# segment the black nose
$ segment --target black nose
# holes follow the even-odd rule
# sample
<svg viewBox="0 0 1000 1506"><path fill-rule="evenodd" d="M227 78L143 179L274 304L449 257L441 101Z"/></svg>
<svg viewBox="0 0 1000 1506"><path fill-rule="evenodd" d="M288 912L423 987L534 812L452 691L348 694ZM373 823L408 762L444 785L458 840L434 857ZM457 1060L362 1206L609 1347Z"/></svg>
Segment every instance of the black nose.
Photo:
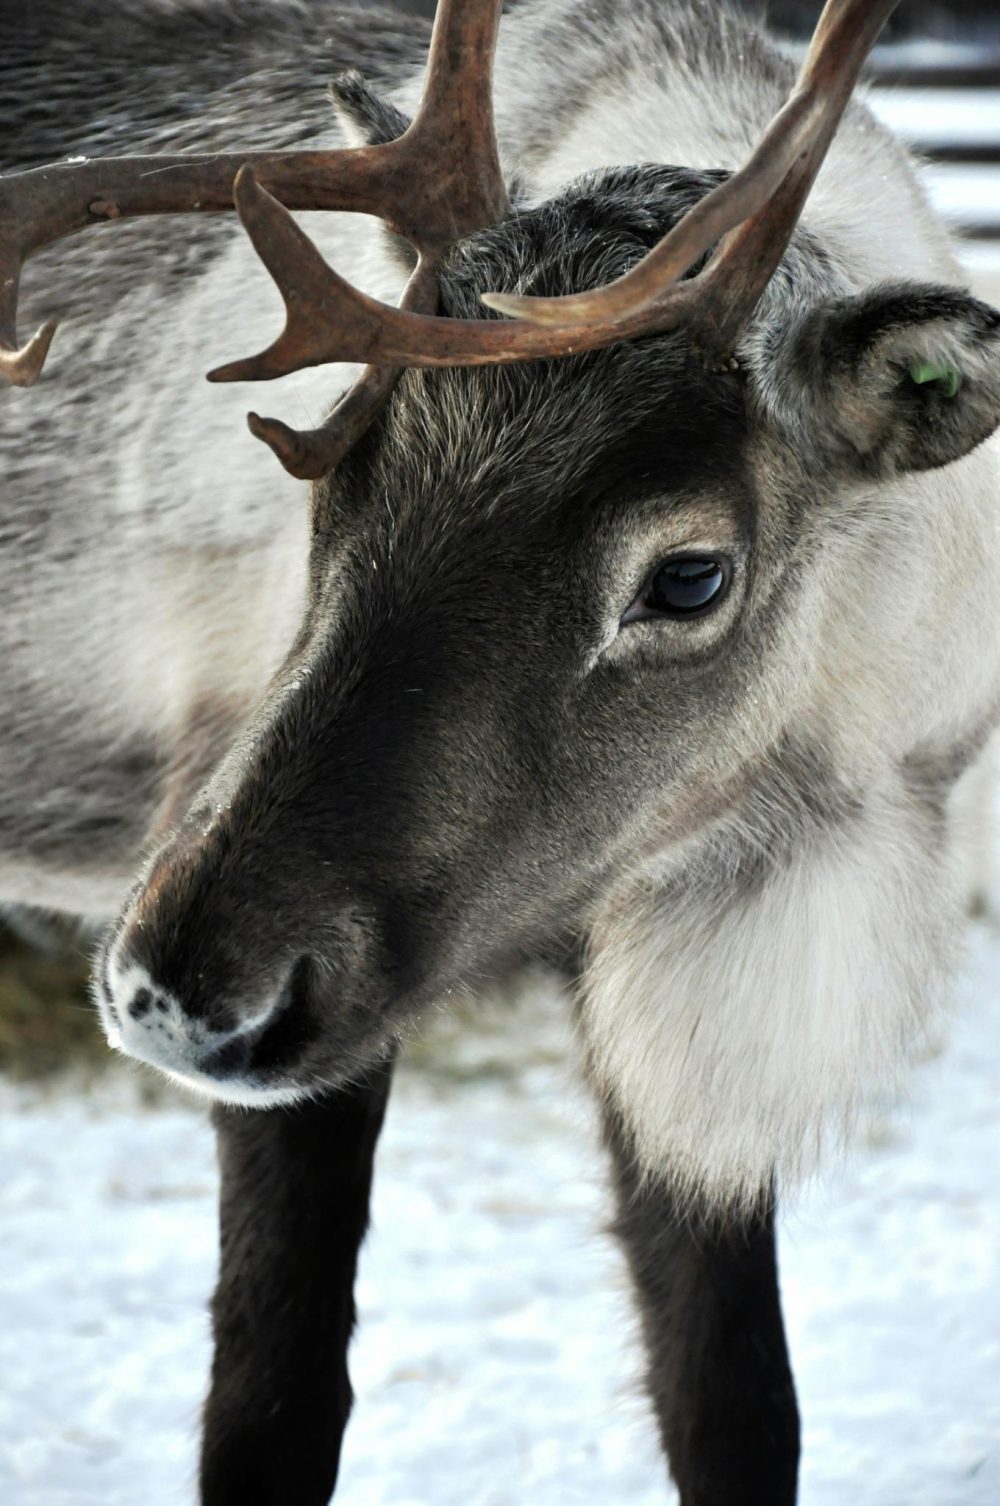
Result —
<svg viewBox="0 0 1000 1506"><path fill-rule="evenodd" d="M221 1080L244 1076L250 1070L254 1049L254 1042L251 1035L240 1035L229 1041L221 1047L205 1056L198 1063L199 1070L208 1076Z"/></svg>
<svg viewBox="0 0 1000 1506"><path fill-rule="evenodd" d="M307 954L300 957L289 973L279 995L261 1023L249 1026L214 1050L209 1049L197 1064L201 1072L219 1081L274 1071L295 1064L314 1036L317 1026L310 1002L315 964Z"/></svg>

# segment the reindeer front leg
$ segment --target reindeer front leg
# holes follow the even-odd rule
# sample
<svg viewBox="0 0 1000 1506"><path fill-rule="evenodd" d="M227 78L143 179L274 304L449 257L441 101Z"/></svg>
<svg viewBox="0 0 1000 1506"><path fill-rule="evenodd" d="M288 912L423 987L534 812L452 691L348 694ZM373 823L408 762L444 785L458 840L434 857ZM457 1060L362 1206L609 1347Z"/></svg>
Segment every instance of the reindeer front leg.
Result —
<svg viewBox="0 0 1000 1506"><path fill-rule="evenodd" d="M638 1298L649 1364L648 1386L672 1474L679 1488L682 1506L795 1506L799 1450L799 1420L782 1319L777 1274L773 1205L741 1218L707 1220L688 1216L671 1193L668 1180L642 1179L617 1124L608 1116L605 1127L615 1166L618 1210L616 1229L625 1249Z"/></svg>
<svg viewBox="0 0 1000 1506"><path fill-rule="evenodd" d="M367 1228L373 1161L391 1082L390 1065L371 1073L366 1082L293 1108L251 1112L220 1107L215 1114L221 1170L221 1269L213 1303L215 1350L210 1394L205 1408L201 1474L202 1506L326 1506L336 1482L343 1434L353 1398L345 1358L355 1319L353 1290L358 1252Z"/></svg>

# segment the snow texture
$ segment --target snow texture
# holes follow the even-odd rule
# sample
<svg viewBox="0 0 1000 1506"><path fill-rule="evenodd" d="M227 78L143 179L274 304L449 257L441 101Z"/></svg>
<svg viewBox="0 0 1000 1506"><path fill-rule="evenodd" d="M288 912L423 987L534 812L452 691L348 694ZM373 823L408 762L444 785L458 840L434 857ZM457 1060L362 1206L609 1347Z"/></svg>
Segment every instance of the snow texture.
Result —
<svg viewBox="0 0 1000 1506"><path fill-rule="evenodd" d="M400 1075L379 1158L374 1220L360 1279L361 1326L352 1361L358 1397L337 1501L352 1506L580 1506L598 1500L622 1506L667 1506L671 1499L639 1382L640 1362L621 1257L603 1229L608 1209L592 1111L572 1069L573 1050L562 1003L539 986L518 1005L436 1027ZM804 1506L996 1506L1000 1489L1000 936L981 928L973 936L960 1010L946 1048L914 1073L909 1103L881 1107L847 1166L832 1172L786 1213L782 1235L783 1287L805 1425ZM214 1161L204 1111L171 1096L146 1105L140 1079L116 1068L90 1087L0 1088L0 1500L8 1506L171 1506L193 1503L198 1411L208 1364L206 1304L214 1273Z"/></svg>

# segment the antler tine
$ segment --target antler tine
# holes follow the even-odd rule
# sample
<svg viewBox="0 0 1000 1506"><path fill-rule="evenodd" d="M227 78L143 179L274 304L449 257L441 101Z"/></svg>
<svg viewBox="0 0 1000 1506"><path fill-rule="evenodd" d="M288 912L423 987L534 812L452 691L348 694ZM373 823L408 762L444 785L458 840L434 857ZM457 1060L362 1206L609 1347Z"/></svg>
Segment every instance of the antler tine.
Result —
<svg viewBox="0 0 1000 1506"><path fill-rule="evenodd" d="M0 376L16 386L29 387L34 385L42 371L57 325L55 321L46 321L23 346L18 347L16 337L16 297L10 300L14 305L6 315L0 309ZM0 264L0 278L4 277Z"/></svg>
<svg viewBox="0 0 1000 1506"><path fill-rule="evenodd" d="M435 218L433 229L440 250L478 229L498 223L511 209L499 160L495 132L492 77L502 0L438 0L422 99L412 126L403 138L404 145L414 147L417 161L423 161L423 173L433 173ZM428 224L420 227L421 247L428 250ZM430 147L430 166L423 154Z"/></svg>
<svg viewBox="0 0 1000 1506"><path fill-rule="evenodd" d="M349 317L341 305L344 301L342 291L350 286L329 266L311 240L279 202L259 185L251 168L244 165L237 175L233 189L235 207L250 240L280 291L286 307L286 325L281 334L263 353L212 369L207 378L214 382L273 379L307 366L334 360L366 359L365 355L330 356L330 341L339 333L348 334ZM353 351L367 350L371 331L362 323L349 347Z"/></svg>
<svg viewBox="0 0 1000 1506"><path fill-rule="evenodd" d="M388 399L402 372L402 368L367 367L364 372L343 395L325 422L314 429L298 430L275 418L263 417L252 411L247 414L248 427L254 436L269 446L287 472L300 480L317 480L333 469L365 431Z"/></svg>
<svg viewBox="0 0 1000 1506"><path fill-rule="evenodd" d="M298 431L276 419L262 418L255 413L248 414L248 426L254 435L269 445L287 471L302 480L317 480L334 468L365 431L387 401L404 368L370 365L341 398L322 425L312 430ZM432 255L421 256L402 296L400 307L433 313L437 302L437 261Z"/></svg>
<svg viewBox="0 0 1000 1506"><path fill-rule="evenodd" d="M629 333L658 332L692 320L703 326L701 343L712 354L722 353L737 337L786 249L802 206L823 161L867 54L899 0L827 0L792 97L774 119L746 166L698 203L634 269L601 290L551 299L499 294L485 294L483 300L492 309L533 323L588 331L627 323ZM688 285L676 282L726 231L732 233L695 281L701 294L696 307Z"/></svg>
<svg viewBox="0 0 1000 1506"><path fill-rule="evenodd" d="M732 348L743 330L782 257L834 137L865 60L899 0L848 0L839 6L830 0L822 13L797 81L796 96L815 98L822 106L815 137L768 204L728 236L699 278L703 294L700 310L703 348L717 356Z"/></svg>

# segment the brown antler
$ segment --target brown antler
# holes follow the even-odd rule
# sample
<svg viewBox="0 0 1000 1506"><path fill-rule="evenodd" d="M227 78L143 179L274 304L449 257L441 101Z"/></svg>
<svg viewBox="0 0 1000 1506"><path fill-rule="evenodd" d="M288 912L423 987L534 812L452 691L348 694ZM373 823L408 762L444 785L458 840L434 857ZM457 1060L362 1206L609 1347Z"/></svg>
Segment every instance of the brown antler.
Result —
<svg viewBox="0 0 1000 1506"><path fill-rule="evenodd" d="M829 148L865 60L898 0L827 0L792 95L773 121L746 166L695 206L634 269L613 283L589 293L547 299L487 293L483 301L495 310L542 325L598 331L628 321L630 334L661 332L683 322L697 325L702 347L715 357L724 354L738 338L786 249L806 199ZM677 280L726 231L731 231L698 277L676 287Z"/></svg>
<svg viewBox="0 0 1000 1506"><path fill-rule="evenodd" d="M396 366L368 365L362 374L340 399L322 425L312 430L296 430L276 419L264 418L253 412L248 415L248 424L252 433L270 446L287 471L300 479L317 479L331 471L361 436L387 401L404 368ZM433 313L437 303L437 274L439 258L422 254L401 298L400 308Z"/></svg>
<svg viewBox="0 0 1000 1506"><path fill-rule="evenodd" d="M212 380L263 380L329 361L361 361L369 367L321 428L300 434L279 422L251 415L251 426L295 475L317 476L334 465L386 399L402 366L478 365L564 355L686 325L705 354L714 358L731 349L783 254L869 50L898 0L828 0L794 92L745 167L695 206L633 271L601 290L552 300L491 294L483 300L495 310L520 317L514 321L435 319L435 269L449 244L508 213L493 129L491 72L501 0L439 0L423 102L411 126L396 142L345 151L272 153L255 158L135 158L40 169L0 181L0 374L29 385L41 369L54 327L47 324L21 352L13 348L17 282L23 258L42 245L102 219L152 213L235 208L286 303L286 327L275 343L259 355L215 369ZM332 271L287 209L326 208L376 214L418 248L421 260L398 310L369 298ZM683 274L724 236L702 273L682 282Z"/></svg>
<svg viewBox="0 0 1000 1506"><path fill-rule="evenodd" d="M259 355L211 371L211 380L267 380L299 368L341 359L407 366L481 365L566 355L685 325L709 359L718 358L731 348L781 258L871 46L898 0L828 0L791 99L774 119L747 165L696 205L633 270L610 285L591 292L549 299L493 293L482 298L493 309L519 318L514 322L438 319L390 308L364 295L330 268L276 199L256 193L251 216L241 210L248 232L284 296L291 317L281 338ZM681 282L682 275L720 239L738 226L697 277ZM310 317L309 310L323 309L323 319Z"/></svg>
<svg viewBox="0 0 1000 1506"><path fill-rule="evenodd" d="M510 211L493 128L491 72L502 0L439 0L423 97L414 122L398 140L376 146L343 150L211 156L139 157L60 164L0 178L0 375L28 387L39 377L56 326L49 322L20 350L16 338L17 295L21 266L33 252L87 226L107 221L160 213L227 211L236 206L266 264L280 280L286 243L291 240L301 258L319 255L287 215L286 235L270 249L259 205L277 202L256 182L258 178L293 208L351 211L377 215L418 249L421 261L404 297L403 308L432 311L436 303L433 270L446 246L477 229L494 223ZM321 428L301 435L276 422L251 416L251 430L267 441L294 475L314 476L331 467L386 399L399 372L367 370ZM304 309L289 304L308 324L323 312L321 304ZM304 365L289 349L288 371Z"/></svg>

